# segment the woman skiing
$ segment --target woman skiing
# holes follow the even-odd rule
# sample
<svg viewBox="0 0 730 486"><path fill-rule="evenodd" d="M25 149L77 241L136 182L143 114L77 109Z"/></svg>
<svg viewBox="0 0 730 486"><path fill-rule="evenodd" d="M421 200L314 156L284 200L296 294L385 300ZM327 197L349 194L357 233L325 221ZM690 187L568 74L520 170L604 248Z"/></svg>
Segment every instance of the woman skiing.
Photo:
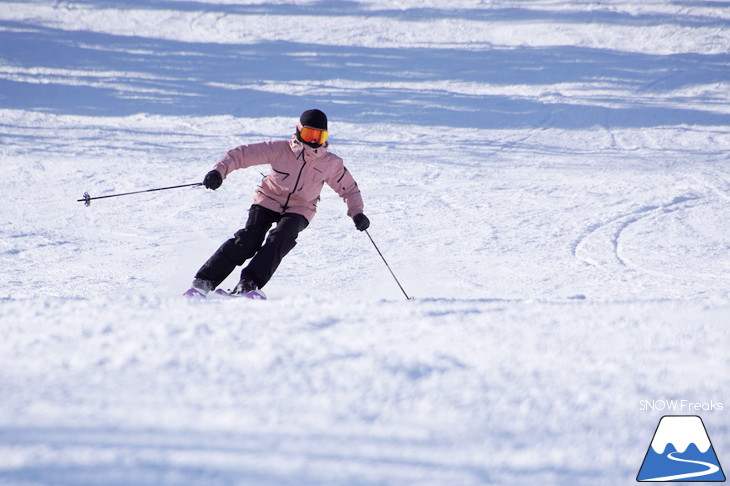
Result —
<svg viewBox="0 0 730 486"><path fill-rule="evenodd" d="M286 254L295 246L298 234L306 228L316 213L316 205L325 182L344 199L357 230L364 231L369 227L369 221L363 212L364 206L358 185L339 157L328 151L327 117L321 110L312 109L303 112L291 139L243 145L231 150L206 174L203 183L206 188L216 190L232 171L256 165L270 164L271 172L257 188L245 227L236 232L232 238L224 242L196 274L191 287L184 295L190 297L203 297L223 282L235 268L250 260L241 273L240 280L233 290L234 294L247 294L265 286Z"/></svg>

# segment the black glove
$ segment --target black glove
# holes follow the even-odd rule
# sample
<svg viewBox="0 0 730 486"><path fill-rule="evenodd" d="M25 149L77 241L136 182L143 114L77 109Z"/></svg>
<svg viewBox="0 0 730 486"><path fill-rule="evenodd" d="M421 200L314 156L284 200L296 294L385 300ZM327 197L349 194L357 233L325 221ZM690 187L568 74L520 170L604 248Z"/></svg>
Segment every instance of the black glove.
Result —
<svg viewBox="0 0 730 486"><path fill-rule="evenodd" d="M221 186L223 180L221 174L216 170L212 170L208 172L204 178L203 183L204 186L209 189L215 190Z"/></svg>
<svg viewBox="0 0 730 486"><path fill-rule="evenodd" d="M362 231L366 230L369 228L370 222L368 218L362 213L355 215L353 218L354 223L357 229L357 230Z"/></svg>

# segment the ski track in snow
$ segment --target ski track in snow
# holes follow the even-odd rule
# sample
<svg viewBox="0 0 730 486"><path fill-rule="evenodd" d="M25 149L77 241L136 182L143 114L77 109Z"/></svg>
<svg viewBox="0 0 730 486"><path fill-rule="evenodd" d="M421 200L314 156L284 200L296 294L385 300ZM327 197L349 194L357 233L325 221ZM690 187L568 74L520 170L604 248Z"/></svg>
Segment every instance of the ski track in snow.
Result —
<svg viewBox="0 0 730 486"><path fill-rule="evenodd" d="M423 485L632 484L661 411L640 411L639 400L685 399L694 402L726 402L730 303L730 180L727 155L730 151L730 16L725 2L451 2L420 0L344 2L288 1L3 1L0 15L0 269L0 485ZM241 225L265 166L235 172L217 192L194 188L77 203L84 191L96 196L199 181L224 151L244 143L291 136L298 113L315 105L329 114L332 150L342 157L360 184L372 225L369 231L413 301L406 301L366 236L356 231L337 195L325 187L317 215L266 289L270 301L184 301L180 296L203 261ZM728 412L702 412L719 456L730 448ZM222 286L235 285L235 272Z"/></svg>
<svg viewBox="0 0 730 486"><path fill-rule="evenodd" d="M701 461L682 459L674 456L675 453L671 453L666 456L673 461L694 464L708 468L703 471L676 475L653 478L648 481L660 482L675 481L682 479L690 479L710 475L720 470L720 468L714 464Z"/></svg>

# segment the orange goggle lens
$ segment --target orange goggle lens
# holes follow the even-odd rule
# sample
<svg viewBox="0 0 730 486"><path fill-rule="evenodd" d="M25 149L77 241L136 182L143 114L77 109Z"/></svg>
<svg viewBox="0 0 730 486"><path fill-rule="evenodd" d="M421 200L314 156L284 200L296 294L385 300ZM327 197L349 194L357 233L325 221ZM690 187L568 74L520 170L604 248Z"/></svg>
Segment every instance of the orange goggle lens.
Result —
<svg viewBox="0 0 730 486"><path fill-rule="evenodd" d="M300 136L302 140L308 143L316 143L321 145L325 143L328 137L328 132L325 130L316 129L304 126L300 130Z"/></svg>

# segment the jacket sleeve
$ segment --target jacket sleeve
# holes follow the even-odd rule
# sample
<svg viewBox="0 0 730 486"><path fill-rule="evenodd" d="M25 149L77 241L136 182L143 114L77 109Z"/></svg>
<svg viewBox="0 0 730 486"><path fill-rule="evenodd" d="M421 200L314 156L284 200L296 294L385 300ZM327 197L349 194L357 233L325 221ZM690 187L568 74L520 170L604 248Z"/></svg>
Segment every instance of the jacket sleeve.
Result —
<svg viewBox="0 0 730 486"><path fill-rule="evenodd" d="M326 181L329 186L342 198L348 207L348 216L352 217L364 211L364 205L360 191L356 181L347 168L345 167L340 159L337 168L333 173Z"/></svg>
<svg viewBox="0 0 730 486"><path fill-rule="evenodd" d="M270 163L270 157L273 150L271 141L240 146L228 151L223 158L212 167L222 175L224 180L232 171L239 169L257 165L262 165Z"/></svg>

